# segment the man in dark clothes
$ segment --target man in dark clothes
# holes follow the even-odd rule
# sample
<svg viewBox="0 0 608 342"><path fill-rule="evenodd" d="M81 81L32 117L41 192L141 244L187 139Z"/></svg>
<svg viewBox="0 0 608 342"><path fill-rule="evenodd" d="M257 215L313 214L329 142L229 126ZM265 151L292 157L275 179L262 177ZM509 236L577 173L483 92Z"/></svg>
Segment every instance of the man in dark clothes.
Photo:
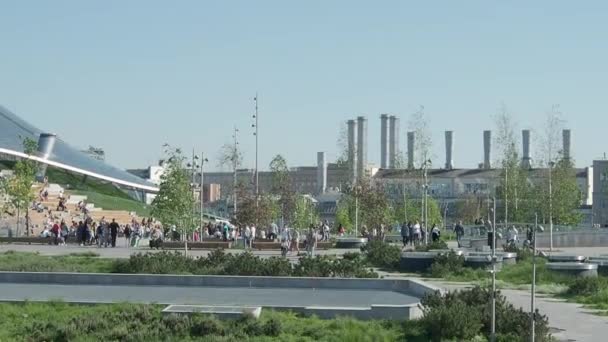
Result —
<svg viewBox="0 0 608 342"><path fill-rule="evenodd" d="M110 223L111 242L112 247L115 247L116 245L116 239L119 226L115 221L115 219L112 219L112 223Z"/></svg>

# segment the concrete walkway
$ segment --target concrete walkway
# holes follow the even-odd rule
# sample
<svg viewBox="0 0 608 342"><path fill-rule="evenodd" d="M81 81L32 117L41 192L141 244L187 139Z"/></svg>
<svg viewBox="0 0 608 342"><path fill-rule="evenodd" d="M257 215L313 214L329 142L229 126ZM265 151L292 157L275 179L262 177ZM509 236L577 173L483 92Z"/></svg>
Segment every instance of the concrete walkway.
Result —
<svg viewBox="0 0 608 342"><path fill-rule="evenodd" d="M554 337L559 341L579 342L604 342L608 340L608 317L603 317L594 315L592 310L586 309L579 304L569 303L562 300L542 295L536 295L536 308L543 314L548 316L549 324L552 329ZM530 311L530 293L526 291L514 290L501 290L501 293L514 305L526 311ZM471 285L439 282L429 282L432 284L450 291L468 287Z"/></svg>

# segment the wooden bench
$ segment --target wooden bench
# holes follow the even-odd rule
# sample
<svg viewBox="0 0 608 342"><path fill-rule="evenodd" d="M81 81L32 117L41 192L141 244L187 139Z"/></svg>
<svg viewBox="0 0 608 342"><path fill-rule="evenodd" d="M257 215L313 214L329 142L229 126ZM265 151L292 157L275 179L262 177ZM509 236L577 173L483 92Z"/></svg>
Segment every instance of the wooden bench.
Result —
<svg viewBox="0 0 608 342"><path fill-rule="evenodd" d="M225 249L229 249L231 246L231 242L227 241L216 241L191 242L188 242L188 250L195 249L219 249L217 248ZM167 242L163 242L162 249L184 249L184 242L165 241Z"/></svg>

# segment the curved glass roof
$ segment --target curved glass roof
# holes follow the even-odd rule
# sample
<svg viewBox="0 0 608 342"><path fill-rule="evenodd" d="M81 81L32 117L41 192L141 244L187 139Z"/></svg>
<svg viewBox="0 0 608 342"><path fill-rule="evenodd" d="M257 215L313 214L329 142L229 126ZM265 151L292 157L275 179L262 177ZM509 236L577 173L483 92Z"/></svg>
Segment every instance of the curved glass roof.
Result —
<svg viewBox="0 0 608 342"><path fill-rule="evenodd" d="M101 161L94 159L61 140L58 135L52 153L45 159L33 155L31 158L55 167L61 168L69 171L89 176L121 185L127 187L154 192L159 191L157 186L125 171L109 165ZM0 105L0 153L23 157L23 149L22 140L25 138L30 138L37 142L41 133L46 133L23 120L16 115Z"/></svg>

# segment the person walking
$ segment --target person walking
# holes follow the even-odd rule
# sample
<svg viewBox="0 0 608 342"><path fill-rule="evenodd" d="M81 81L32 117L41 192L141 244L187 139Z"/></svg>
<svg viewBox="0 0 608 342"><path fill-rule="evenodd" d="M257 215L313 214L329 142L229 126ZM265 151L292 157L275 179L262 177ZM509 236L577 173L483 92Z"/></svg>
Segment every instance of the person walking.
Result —
<svg viewBox="0 0 608 342"><path fill-rule="evenodd" d="M309 230L309 234L307 238L307 248L310 256L314 258L315 247L316 249L318 239L317 234L314 228L314 224L313 226L312 224Z"/></svg>
<svg viewBox="0 0 608 342"><path fill-rule="evenodd" d="M109 226L110 230L111 238L111 247L114 248L116 247L116 240L118 232L119 227L118 222L117 224L115 220L113 217L112 221Z"/></svg>
<svg viewBox="0 0 608 342"><path fill-rule="evenodd" d="M439 227L435 224L434 223L431 232L432 242L436 242L439 241L440 237L440 231Z"/></svg>
<svg viewBox="0 0 608 342"><path fill-rule="evenodd" d="M461 245L461 241L464 235L464 228L462 225L462 221L458 221L454 229L456 236L457 242L459 248Z"/></svg>
<svg viewBox="0 0 608 342"><path fill-rule="evenodd" d="M300 235L299 231L295 228L293 228L291 232L291 250L293 253L294 247L296 251L296 255L298 255L300 251L299 248L300 239Z"/></svg>
<svg viewBox="0 0 608 342"><path fill-rule="evenodd" d="M131 234L131 229L129 224L127 224L124 229L123 233L125 238L125 246L128 248L130 244Z"/></svg>
<svg viewBox="0 0 608 342"><path fill-rule="evenodd" d="M414 245L418 245L420 243L421 237L421 227L419 222L417 221L415 221L415 223L413 227L413 233L414 239L413 243Z"/></svg>
<svg viewBox="0 0 608 342"><path fill-rule="evenodd" d="M101 223L97 226L96 230L95 235L97 243L98 248L101 248L104 238L103 234L104 234L103 224Z"/></svg>
<svg viewBox="0 0 608 342"><path fill-rule="evenodd" d="M409 230L408 225L404 222L401 227L401 232L403 247L405 248L407 245L409 238Z"/></svg>

